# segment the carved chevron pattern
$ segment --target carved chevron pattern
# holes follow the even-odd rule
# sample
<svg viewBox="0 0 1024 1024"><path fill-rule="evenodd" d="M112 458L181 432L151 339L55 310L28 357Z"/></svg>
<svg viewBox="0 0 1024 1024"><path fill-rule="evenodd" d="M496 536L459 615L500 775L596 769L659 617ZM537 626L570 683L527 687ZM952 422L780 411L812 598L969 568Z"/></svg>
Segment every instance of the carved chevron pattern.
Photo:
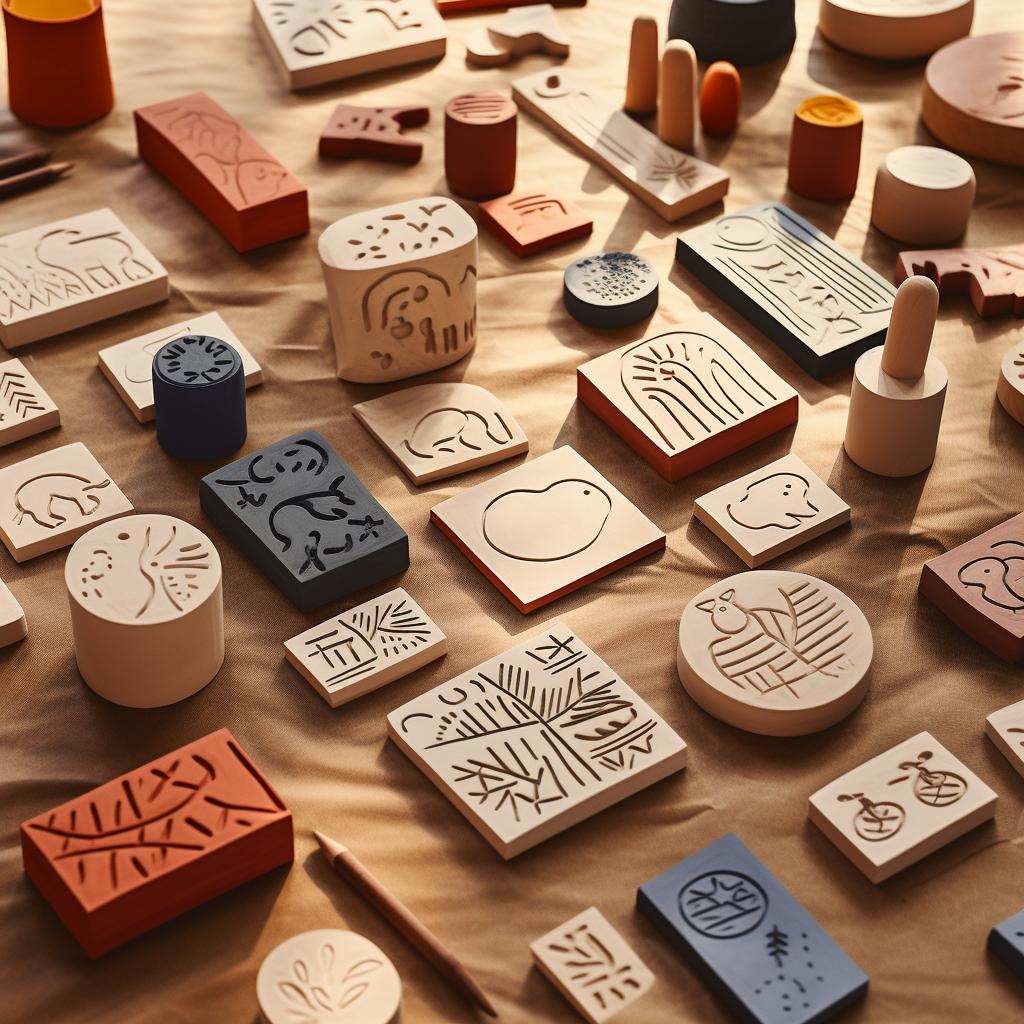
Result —
<svg viewBox="0 0 1024 1024"><path fill-rule="evenodd" d="M0 396L17 419L25 420L32 412L45 412L45 407L40 401L38 396L27 382L25 374L14 371L4 371L0 377ZM0 412L0 421L4 414Z"/></svg>

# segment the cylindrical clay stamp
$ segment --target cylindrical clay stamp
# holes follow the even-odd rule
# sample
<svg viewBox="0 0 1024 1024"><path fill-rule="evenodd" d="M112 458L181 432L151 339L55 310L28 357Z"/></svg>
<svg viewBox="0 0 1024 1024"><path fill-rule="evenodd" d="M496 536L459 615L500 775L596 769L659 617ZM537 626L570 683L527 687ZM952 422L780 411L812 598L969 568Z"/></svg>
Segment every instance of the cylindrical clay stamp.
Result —
<svg viewBox="0 0 1024 1024"><path fill-rule="evenodd" d="M83 679L97 694L119 705L142 708L163 706L182 700L208 684L220 669L224 656L221 562L213 543L191 524L166 515L145 514L109 520L83 535L71 548L65 567L77 663Z"/></svg>
<svg viewBox="0 0 1024 1024"><path fill-rule="evenodd" d="M799 104L794 114L790 143L788 188L804 197L824 201L836 201L851 198L856 191L860 160L863 119L859 105L843 97L832 95L810 97Z"/></svg>
<svg viewBox="0 0 1024 1024"><path fill-rule="evenodd" d="M152 382L158 442L167 454L180 459L194 461L214 460L235 452L243 445L247 435L245 375L240 357L233 347L221 340L210 336L189 335L169 342L158 350L153 359Z"/></svg>
<svg viewBox="0 0 1024 1024"><path fill-rule="evenodd" d="M445 169L448 186L452 193L465 198L483 200L508 194L515 186L517 153L517 106L509 97L497 92L481 92L458 96L449 102L445 109Z"/></svg>

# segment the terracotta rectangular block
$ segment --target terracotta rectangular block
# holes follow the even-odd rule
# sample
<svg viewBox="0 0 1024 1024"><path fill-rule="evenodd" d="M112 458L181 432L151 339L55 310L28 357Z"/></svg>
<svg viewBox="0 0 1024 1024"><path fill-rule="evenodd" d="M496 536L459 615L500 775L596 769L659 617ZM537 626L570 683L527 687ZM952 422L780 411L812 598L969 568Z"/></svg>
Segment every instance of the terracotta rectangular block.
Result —
<svg viewBox="0 0 1024 1024"><path fill-rule="evenodd" d="M19 358L0 362L0 448L7 445L60 425L60 415L57 406Z"/></svg>
<svg viewBox="0 0 1024 1024"><path fill-rule="evenodd" d="M447 638L413 598L401 587L327 620L286 641L284 645L287 659L332 707L338 707L413 672L448 653Z"/></svg>
<svg viewBox="0 0 1024 1024"><path fill-rule="evenodd" d="M795 422L798 416L798 394L733 333L704 312L676 327L604 354L577 369L577 397L666 479L675 482Z"/></svg>
<svg viewBox="0 0 1024 1024"><path fill-rule="evenodd" d="M1006 661L1015 663L1024 657L1024 514L1020 514L946 553L924 563L918 590L972 638Z"/></svg>
<svg viewBox="0 0 1024 1024"><path fill-rule="evenodd" d="M262 367L218 313L212 312L124 341L100 350L98 354L99 367L138 421L142 423L152 422L155 416L152 382L152 363L155 353L166 343L188 335L212 336L227 343L238 352L241 359L247 389L261 384L263 379Z"/></svg>
<svg viewBox="0 0 1024 1024"><path fill-rule="evenodd" d="M702 523L751 568L755 568L850 521L851 508L795 454L790 454L699 497L694 502L694 517Z"/></svg>
<svg viewBox="0 0 1024 1024"><path fill-rule="evenodd" d="M133 506L103 469L84 444L77 442L50 450L0 469L0 539L16 561L22 562L72 544L80 536L98 524L133 511Z"/></svg>
<svg viewBox="0 0 1024 1024"><path fill-rule="evenodd" d="M1019 774L1024 775L1024 701L1020 701L996 711L987 716L985 730L987 735Z"/></svg>
<svg viewBox="0 0 1024 1024"><path fill-rule="evenodd" d="M165 300L169 294L167 271L110 209L100 209L1 237L2 266L0 274L0 341L9 350Z"/></svg>
<svg viewBox="0 0 1024 1024"><path fill-rule="evenodd" d="M23 610L20 604L3 581L0 579L0 648L10 645L19 641L27 635L27 621Z"/></svg>
<svg viewBox="0 0 1024 1024"><path fill-rule="evenodd" d="M135 110L134 114L139 155L186 196L240 253L309 231L307 189L250 135L243 126L206 94L198 92Z"/></svg>
<svg viewBox="0 0 1024 1024"><path fill-rule="evenodd" d="M20 825L24 870L89 956L96 957L214 897L293 859L292 814L227 729L220 729Z"/></svg>
<svg viewBox="0 0 1024 1024"><path fill-rule="evenodd" d="M896 289L891 284L783 204L770 202L753 206L684 232L677 237L676 260L759 329L816 380L852 366L861 353L884 342Z"/></svg>
<svg viewBox="0 0 1024 1024"><path fill-rule="evenodd" d="M881 882L994 817L998 795L927 732L920 733L844 774L809 797L808 816L873 883Z"/></svg>
<svg viewBox="0 0 1024 1024"><path fill-rule="evenodd" d="M511 858L686 766L686 743L566 625L558 624L396 709L388 717L388 735L506 860Z"/></svg>
<svg viewBox="0 0 1024 1024"><path fill-rule="evenodd" d="M403 0L399 3L364 0L341 4L333 0L284 0L253 0L252 9L253 22L287 88L300 89L376 71L443 57L446 50L446 28L432 0Z"/></svg>
<svg viewBox="0 0 1024 1024"><path fill-rule="evenodd" d="M665 547L665 534L569 446L564 446L446 500L431 510L431 520L521 613L526 614Z"/></svg>
<svg viewBox="0 0 1024 1024"><path fill-rule="evenodd" d="M576 239L589 236L593 229L593 221L576 205L557 195L540 189L514 193L479 204L478 213L480 223L519 257L524 258Z"/></svg>
<svg viewBox="0 0 1024 1024"><path fill-rule="evenodd" d="M1024 315L1024 245L973 249L936 249L899 252L896 268L897 285L910 276L921 275L931 277L943 295L968 295L979 316L988 317L1004 314Z"/></svg>

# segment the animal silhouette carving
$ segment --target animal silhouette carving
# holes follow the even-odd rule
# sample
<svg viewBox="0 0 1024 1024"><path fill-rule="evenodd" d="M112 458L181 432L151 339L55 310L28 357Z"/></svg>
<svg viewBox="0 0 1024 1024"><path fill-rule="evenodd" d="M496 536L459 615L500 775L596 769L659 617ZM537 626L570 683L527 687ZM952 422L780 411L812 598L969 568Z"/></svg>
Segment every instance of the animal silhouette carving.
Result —
<svg viewBox="0 0 1024 1024"><path fill-rule="evenodd" d="M746 607L737 601L734 589L727 590L717 597L698 602L697 607L711 616L711 624L721 635L711 641L708 651L717 670L741 689L752 690L763 696L783 689L798 699L797 683L815 676L838 677L853 633L843 609L828 595L808 582L801 582L788 588L778 587L781 607Z"/></svg>
<svg viewBox="0 0 1024 1024"><path fill-rule="evenodd" d="M246 478L218 478L215 482L219 486L238 487L237 505L241 508L263 506L272 487L286 475L309 474L315 477L323 474L328 464L327 454L319 445L312 441L300 439L278 456L270 457L262 453L256 455L246 466Z"/></svg>
<svg viewBox="0 0 1024 1024"><path fill-rule="evenodd" d="M39 263L77 281L89 292L103 290L146 278L152 270L137 257L131 245L116 232L90 236L77 229L57 229L44 235L36 245L36 257Z"/></svg>
<svg viewBox="0 0 1024 1024"><path fill-rule="evenodd" d="M60 510L62 503L71 504L83 518L93 514L101 506L101 498L92 492L105 488L111 484L109 477L95 483L84 477L73 474L52 473L39 476L26 481L17 488L14 497L15 510L14 523L20 525L27 517L44 529L55 529L67 522L68 516Z"/></svg>
<svg viewBox="0 0 1024 1024"><path fill-rule="evenodd" d="M958 571L958 578L965 587L980 589L984 600L998 607L1014 612L1024 611L1024 555L1008 555L1004 557L994 554L970 561ZM991 548L1006 548L1024 550L1024 543L1016 541L1001 541L993 544Z"/></svg>
<svg viewBox="0 0 1024 1024"><path fill-rule="evenodd" d="M498 412L485 416L475 411L446 407L431 412L420 419L408 439L402 442L402 446L414 456L427 460L443 455L454 454L461 449L480 452L490 444L498 448L512 440L512 432Z"/></svg>
<svg viewBox="0 0 1024 1024"><path fill-rule="evenodd" d="M783 472L769 475L748 485L742 498L727 505L727 512L734 522L749 529L758 530L774 527L789 530L797 528L803 520L813 518L820 510L808 500L809 482L797 474Z"/></svg>

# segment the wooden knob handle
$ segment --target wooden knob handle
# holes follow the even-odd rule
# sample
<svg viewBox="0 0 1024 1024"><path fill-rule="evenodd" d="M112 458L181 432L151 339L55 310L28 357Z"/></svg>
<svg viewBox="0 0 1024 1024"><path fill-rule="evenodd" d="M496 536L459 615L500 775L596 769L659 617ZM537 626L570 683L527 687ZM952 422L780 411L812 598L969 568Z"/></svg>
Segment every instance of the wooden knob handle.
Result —
<svg viewBox="0 0 1024 1024"><path fill-rule="evenodd" d="M890 376L902 380L916 380L922 376L927 362L938 309L939 293L931 279L923 276L911 276L899 286L894 302L881 360L881 369Z"/></svg>

